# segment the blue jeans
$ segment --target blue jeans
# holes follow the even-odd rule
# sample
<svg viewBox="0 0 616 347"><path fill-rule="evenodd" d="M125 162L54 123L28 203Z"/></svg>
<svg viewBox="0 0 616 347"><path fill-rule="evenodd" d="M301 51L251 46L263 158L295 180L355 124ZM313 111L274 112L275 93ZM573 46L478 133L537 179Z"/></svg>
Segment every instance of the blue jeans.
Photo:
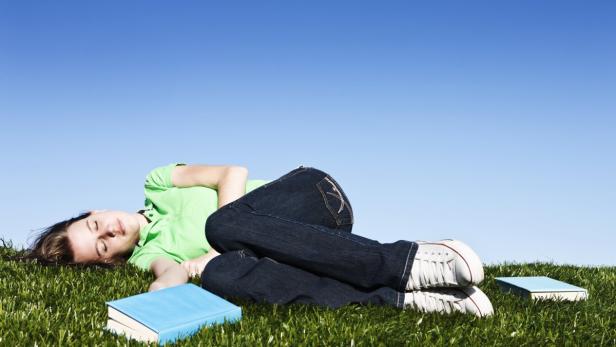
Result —
<svg viewBox="0 0 616 347"><path fill-rule="evenodd" d="M221 254L210 261L201 274L202 287L230 300L234 297L280 304L305 303L336 308L350 303L384 305L403 307L404 293L418 245L414 242L402 240L391 243L382 243L351 233L353 222L352 206L339 184L328 174L315 168L300 166L279 178L257 188L238 199L220 208L208 217L205 228L207 240L212 247Z"/></svg>

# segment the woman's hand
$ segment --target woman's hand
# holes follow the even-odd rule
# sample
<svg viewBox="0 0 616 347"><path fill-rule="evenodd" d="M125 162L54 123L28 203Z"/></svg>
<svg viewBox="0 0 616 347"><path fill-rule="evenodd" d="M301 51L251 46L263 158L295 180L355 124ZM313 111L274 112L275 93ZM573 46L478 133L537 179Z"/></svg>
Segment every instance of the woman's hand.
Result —
<svg viewBox="0 0 616 347"><path fill-rule="evenodd" d="M155 281L151 283L148 289L149 293L150 292L166 288L166 286L162 283L159 281Z"/></svg>
<svg viewBox="0 0 616 347"><path fill-rule="evenodd" d="M200 276L208 262L219 254L213 248L209 252L199 257L181 262L180 265L185 269L191 279L195 277Z"/></svg>

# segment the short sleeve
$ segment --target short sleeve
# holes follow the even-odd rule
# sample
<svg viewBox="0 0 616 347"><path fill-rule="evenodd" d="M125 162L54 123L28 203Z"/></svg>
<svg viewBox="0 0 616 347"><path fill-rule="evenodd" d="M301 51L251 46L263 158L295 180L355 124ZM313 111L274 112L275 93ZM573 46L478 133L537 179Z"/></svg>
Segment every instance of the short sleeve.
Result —
<svg viewBox="0 0 616 347"><path fill-rule="evenodd" d="M133 255L127 262L133 264L139 268L144 271L151 271L151 265L154 260L159 257L163 257L171 259L168 254L161 252L149 252L145 251L143 252L139 252L139 254Z"/></svg>
<svg viewBox="0 0 616 347"><path fill-rule="evenodd" d="M171 176L172 171L175 166L186 165L185 163L173 163L155 168L148 173L145 180L145 188L157 190L163 190L168 189L173 187Z"/></svg>

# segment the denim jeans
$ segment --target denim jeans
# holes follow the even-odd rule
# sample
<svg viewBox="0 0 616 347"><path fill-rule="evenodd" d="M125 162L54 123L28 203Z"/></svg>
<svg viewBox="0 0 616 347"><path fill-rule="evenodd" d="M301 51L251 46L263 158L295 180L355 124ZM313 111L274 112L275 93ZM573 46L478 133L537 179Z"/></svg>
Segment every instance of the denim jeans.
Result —
<svg viewBox="0 0 616 347"><path fill-rule="evenodd" d="M256 302L261 301L280 304L302 303L313 304L335 308L352 303L363 304L388 305L403 308L404 293L418 245L414 242L402 240L391 243L382 243L351 233L354 218L351 203L341 187L329 174L315 168L300 166L277 179L261 186L216 211L208 217L205 228L207 240L212 247L221 254L210 261L201 274L202 287L225 298L241 297Z"/></svg>

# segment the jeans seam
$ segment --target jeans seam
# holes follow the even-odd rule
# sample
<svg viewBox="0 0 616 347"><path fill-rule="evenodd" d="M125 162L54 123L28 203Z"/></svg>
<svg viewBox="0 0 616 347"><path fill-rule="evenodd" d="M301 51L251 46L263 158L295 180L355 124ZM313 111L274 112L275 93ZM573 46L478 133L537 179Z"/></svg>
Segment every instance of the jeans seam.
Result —
<svg viewBox="0 0 616 347"><path fill-rule="evenodd" d="M270 186L275 183L280 182L286 179L295 176L296 174L312 169L309 167L301 166L292 170L280 177L274 180L261 185L250 191L246 193L239 198L229 203L213 212L216 212L221 209L231 205L235 206L239 204L243 201L246 196L251 196L255 192L260 191Z"/></svg>
<svg viewBox="0 0 616 347"><path fill-rule="evenodd" d="M403 269L398 287L400 287L397 289L404 291L406 290L406 286L403 282L404 279L407 272L407 268L409 264L409 262L410 256L414 249L418 248L418 247L417 243L411 242L411 245L407 254L405 265ZM409 268L409 274L412 267L412 262Z"/></svg>
<svg viewBox="0 0 616 347"><path fill-rule="evenodd" d="M245 211L255 215L266 216L274 218L285 221L307 226L318 231L324 233L328 232L320 228L323 226L311 224L301 222L294 220L281 217L264 213L262 213L255 211ZM364 243L360 241L353 239L354 238L344 237L349 233L336 229L330 228L334 236L340 237L359 244L366 246L370 246L370 243Z"/></svg>
<svg viewBox="0 0 616 347"><path fill-rule="evenodd" d="M294 176L297 174L308 170L310 168L301 166L297 168L296 168L290 171L296 171L292 173L290 172L289 172L281 177L265 184L257 188L257 189L262 187L265 188L270 186L275 183L284 181L286 179Z"/></svg>

